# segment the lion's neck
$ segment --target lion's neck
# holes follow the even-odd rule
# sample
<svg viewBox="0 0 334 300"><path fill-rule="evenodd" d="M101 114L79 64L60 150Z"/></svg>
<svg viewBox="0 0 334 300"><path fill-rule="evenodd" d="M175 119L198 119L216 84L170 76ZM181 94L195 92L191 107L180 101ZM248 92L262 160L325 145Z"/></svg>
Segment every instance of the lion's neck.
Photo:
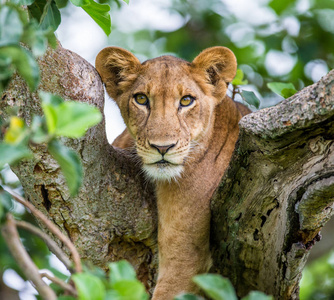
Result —
<svg viewBox="0 0 334 300"><path fill-rule="evenodd" d="M185 166L184 175L177 181L161 183L156 185L159 217L158 239L159 243L159 278L153 299L169 299L187 286L189 291L194 291L194 285L188 280L194 275L208 271L211 263L209 244L210 216L210 200L222 177L231 157L238 134L238 123L240 115L233 101L226 97L221 105L216 106L214 125L211 131L200 143L205 146L198 151L199 155L190 163ZM166 282L172 282L173 289L166 295L166 290L162 284ZM178 272L184 270L182 274ZM177 269L178 274L174 273Z"/></svg>

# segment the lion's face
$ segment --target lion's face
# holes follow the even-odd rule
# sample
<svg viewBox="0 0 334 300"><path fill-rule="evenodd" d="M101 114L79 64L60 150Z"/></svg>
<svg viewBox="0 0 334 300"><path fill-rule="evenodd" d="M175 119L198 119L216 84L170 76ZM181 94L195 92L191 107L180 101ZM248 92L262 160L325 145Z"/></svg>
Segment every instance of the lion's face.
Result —
<svg viewBox="0 0 334 300"><path fill-rule="evenodd" d="M233 79L236 65L234 55L228 49L221 47L210 48L215 57L204 51L191 63L169 56L165 56L148 61L142 64L130 53L122 49L110 47L101 51L96 61L96 66L106 85L109 95L115 99L130 133L135 140L136 150L142 161L144 170L149 177L158 180L170 180L178 177L182 174L185 164L191 162L192 158L196 158L196 149L202 145L202 140L212 128L214 119L214 108L226 96L227 82ZM231 69L232 64L232 75L224 77L227 69Z"/></svg>

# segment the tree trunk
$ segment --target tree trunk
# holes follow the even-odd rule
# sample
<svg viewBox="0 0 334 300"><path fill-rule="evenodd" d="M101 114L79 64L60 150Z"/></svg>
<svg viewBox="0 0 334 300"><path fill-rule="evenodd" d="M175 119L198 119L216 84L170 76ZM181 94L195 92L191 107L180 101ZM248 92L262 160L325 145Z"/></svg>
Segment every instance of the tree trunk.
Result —
<svg viewBox="0 0 334 300"><path fill-rule="evenodd" d="M264 109L247 116L241 120L239 140L230 165L212 201L212 247L214 259L214 269L231 279L241 297L251 290L260 290L273 295L277 299L298 299L299 280L311 248L320 238L320 230L333 214L334 188L334 71L331 72L317 83L304 89L292 97L271 108Z"/></svg>
<svg viewBox="0 0 334 300"><path fill-rule="evenodd" d="M212 249L214 260L213 270L230 278L240 297L252 290L260 290L273 295L278 299L297 299L299 279L311 247L319 238L319 231L333 213L334 189L334 70L316 84L308 87L289 99L272 108L264 109L247 116L241 120L239 140L229 168L212 200ZM71 198L63 176L57 164L50 156L43 145L31 145L35 156L33 160L22 163L14 169L23 186L26 198L57 224L74 242L82 257L107 270L108 262L124 258L130 261L137 271L139 277L150 290L154 286L157 270L157 244L156 239L157 215L153 187L141 175L139 168L127 153L115 149L109 145L106 138L104 121L88 131L85 137L77 140L63 139L66 144L76 150L81 157L85 174L83 186L78 196ZM42 74L40 89L60 95L65 98L95 104L102 112L104 104L104 92L99 76L94 68L76 54L60 47L56 50L49 50L39 62ZM32 114L42 114L37 94L30 94L22 79L16 76L0 102L1 114L5 115L5 106L19 106L19 113L29 124Z"/></svg>

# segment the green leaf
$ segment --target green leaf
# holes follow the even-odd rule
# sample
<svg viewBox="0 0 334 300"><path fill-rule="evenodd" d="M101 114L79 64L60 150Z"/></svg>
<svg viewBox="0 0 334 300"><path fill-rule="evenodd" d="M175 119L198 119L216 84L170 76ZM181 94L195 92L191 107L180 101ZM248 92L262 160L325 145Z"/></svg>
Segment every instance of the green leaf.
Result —
<svg viewBox="0 0 334 300"><path fill-rule="evenodd" d="M123 0L125 3L129 5L129 2L131 1L127 0Z"/></svg>
<svg viewBox="0 0 334 300"><path fill-rule="evenodd" d="M82 8L103 30L108 36L111 32L111 20L109 12L110 10L110 6L106 4L99 4L92 0L71 0L71 1L74 5Z"/></svg>
<svg viewBox="0 0 334 300"><path fill-rule="evenodd" d="M12 60L11 57L4 55L1 54L0 57L0 79L1 81L11 77L14 71L14 68L10 65L12 64Z"/></svg>
<svg viewBox="0 0 334 300"><path fill-rule="evenodd" d="M55 158L59 165L65 177L68 186L70 191L71 196L75 196L77 194L80 187L82 183L83 174L82 167L80 159L76 153L72 150L63 145L59 140L53 139L48 145L48 149L51 155Z"/></svg>
<svg viewBox="0 0 334 300"><path fill-rule="evenodd" d="M17 46L8 46L0 48L0 57L6 57L11 60L12 66L16 68L21 76L25 79L31 91L33 91L36 89L40 79L39 68L37 63L32 56L30 52L21 47Z"/></svg>
<svg viewBox="0 0 334 300"><path fill-rule="evenodd" d="M14 203L13 203L11 195L2 188L2 186L0 186L0 205L2 206L3 212L4 213L6 213L14 209Z"/></svg>
<svg viewBox="0 0 334 300"><path fill-rule="evenodd" d="M47 37L49 45L54 49L56 49L58 46L58 42L56 37L53 31L51 30L50 30L44 35Z"/></svg>
<svg viewBox="0 0 334 300"><path fill-rule="evenodd" d="M90 15L93 20L101 27L107 36L109 36L111 32L111 20L109 12L110 10L110 6L106 4L100 4L90 0L90 4L85 4L87 5L82 6L82 8L86 13Z"/></svg>
<svg viewBox="0 0 334 300"><path fill-rule="evenodd" d="M61 296L56 299L58 300L75 300L78 299L71 296Z"/></svg>
<svg viewBox="0 0 334 300"><path fill-rule="evenodd" d="M242 91L241 94L242 98L249 104L257 108L259 108L260 104L260 100L257 97L254 92L250 91Z"/></svg>
<svg viewBox="0 0 334 300"><path fill-rule="evenodd" d="M11 57L10 57L3 55L0 54L0 94L2 94L5 89L8 85L13 74L15 69L14 68L12 65L12 61Z"/></svg>
<svg viewBox="0 0 334 300"><path fill-rule="evenodd" d="M90 3L90 0L71 0L72 4L78 7L82 7L82 6Z"/></svg>
<svg viewBox="0 0 334 300"><path fill-rule="evenodd" d="M253 291L251 292L247 295L248 296L242 298L242 300L273 300L273 297L271 296L269 296L261 292L257 291Z"/></svg>
<svg viewBox="0 0 334 300"><path fill-rule="evenodd" d="M273 0L269 3L269 7L273 8L275 12L279 15L289 7L290 7L292 3L291 1Z"/></svg>
<svg viewBox="0 0 334 300"><path fill-rule="evenodd" d="M232 82L232 85L244 85L248 84L248 81L247 80L243 80L244 78L244 74L242 70L241 69L237 69L236 75Z"/></svg>
<svg viewBox="0 0 334 300"><path fill-rule="evenodd" d="M32 3L32 4L28 6L28 11L30 18L34 18L39 24L41 19L41 18L43 14L44 8L46 5L46 1L44 0L37 0Z"/></svg>
<svg viewBox="0 0 334 300"><path fill-rule="evenodd" d="M106 291L104 286L101 280L97 277L90 274L84 273L77 273L72 276L72 280L74 281L76 288L78 292L78 299L81 300L104 300Z"/></svg>
<svg viewBox="0 0 334 300"><path fill-rule="evenodd" d="M228 279L216 274L204 274L202 275L198 275L193 278L193 281L200 287L204 290L206 294L212 298L214 300L237 300L237 297L234 289L231 283Z"/></svg>
<svg viewBox="0 0 334 300"><path fill-rule="evenodd" d="M125 260L122 260L117 262L111 263L109 264L110 274L110 280L112 284L123 280L135 280L136 278L136 273L131 264Z"/></svg>
<svg viewBox="0 0 334 300"><path fill-rule="evenodd" d="M42 99L42 107L45 115L48 128L50 134L54 134L60 136L64 136L74 138L78 138L84 135L88 128L97 124L102 120L102 116L99 110L95 107L86 103L71 101L64 101L61 97L41 92L40 96Z"/></svg>
<svg viewBox="0 0 334 300"><path fill-rule="evenodd" d="M3 168L5 164L13 165L19 161L23 159L25 159L32 158L32 154L30 150L26 147L21 145L13 145L7 144L2 142L1 144L0 142L0 154L1 152L0 159L0 169L2 169Z"/></svg>
<svg viewBox="0 0 334 300"><path fill-rule="evenodd" d="M3 189L1 185L0 186L0 224L4 222L5 220L4 216L13 209L14 206L13 203L12 199L9 193L8 193L4 190Z"/></svg>
<svg viewBox="0 0 334 300"><path fill-rule="evenodd" d="M267 84L268 88L274 92L275 93L285 98L288 98L295 94L297 91L295 87L292 83L273 82Z"/></svg>
<svg viewBox="0 0 334 300"><path fill-rule="evenodd" d="M47 44L48 40L46 31L41 30L38 25L37 20L33 19L26 29L24 35L22 39L22 42L27 44L30 46L33 53L36 57L40 56L44 54L47 48Z"/></svg>
<svg viewBox="0 0 334 300"><path fill-rule="evenodd" d="M31 17L35 18L38 22L41 29L48 30L51 28L54 32L57 29L61 21L61 16L58 8L55 1L53 0L47 0L45 3L45 0L36 0L33 4L28 7L29 13Z"/></svg>
<svg viewBox="0 0 334 300"><path fill-rule="evenodd" d="M182 294L180 295L179 295L175 297L174 296L174 300L203 300L205 299L201 297L193 294Z"/></svg>
<svg viewBox="0 0 334 300"><path fill-rule="evenodd" d="M45 116L48 129L49 133L51 134L55 134L57 126L58 114L57 110L58 106L64 102L64 100L59 96L48 93L41 91L40 90L39 95L42 100L42 101L41 105Z"/></svg>
<svg viewBox="0 0 334 300"><path fill-rule="evenodd" d="M146 290L143 284L137 280L126 280L124 279L113 284L112 287L115 292L116 292L115 295L117 295L123 300L144 300L148 299L148 295L146 294Z"/></svg>
<svg viewBox="0 0 334 300"><path fill-rule="evenodd" d="M102 116L99 110L95 107L86 103L70 101L67 101L58 106L58 111L57 109L58 116L56 132L57 135L70 137L74 138L78 138L84 135L87 129L97 124L102 120Z"/></svg>
<svg viewBox="0 0 334 300"><path fill-rule="evenodd" d="M144 285L136 279L136 274L133 268L130 263L122 259L121 261L109 264L110 272L110 281L113 292L107 294L110 299L129 300L143 300L148 299Z"/></svg>
<svg viewBox="0 0 334 300"><path fill-rule="evenodd" d="M18 12L14 9L10 7L6 6L3 6L0 11L0 47L9 45L18 44L20 40L21 36L23 32L23 25L19 16Z"/></svg>
<svg viewBox="0 0 334 300"><path fill-rule="evenodd" d="M40 20L40 27L45 30L47 30L51 28L55 32L61 22L61 17L60 12L54 0L48 0L47 4L44 8L43 14Z"/></svg>

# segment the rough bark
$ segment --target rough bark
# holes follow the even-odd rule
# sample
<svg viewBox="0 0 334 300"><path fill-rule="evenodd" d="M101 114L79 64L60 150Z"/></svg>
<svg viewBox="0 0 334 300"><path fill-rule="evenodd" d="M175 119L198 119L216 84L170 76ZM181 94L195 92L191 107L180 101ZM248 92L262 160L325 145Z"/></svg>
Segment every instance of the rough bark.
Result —
<svg viewBox="0 0 334 300"><path fill-rule="evenodd" d="M214 270L230 278L241 297L251 290L257 289L273 295L278 299L298 299L298 283L310 249L319 236L319 231L333 213L334 187L334 70L318 83L306 88L291 98L274 107L261 110L245 117L240 124L241 130L238 143L231 163L212 201L212 250L214 258ZM78 140L63 139L67 145L78 151L83 163L85 177L82 189L77 197L71 198L58 165L48 154L45 147L33 145L35 159L20 164L15 170L21 181L27 198L59 226L74 242L83 257L106 269L109 262L125 258L133 264L141 280L151 289L154 285L157 263L156 225L157 217L153 188L141 175L139 167L126 152L115 150L107 143L103 121ZM60 47L55 51L49 50L40 61L42 76L40 89L58 94L65 98L91 103L103 110L103 86L94 68L77 55ZM0 102L1 114L6 115L4 107L18 105L20 115L30 122L32 114L42 114L36 94L30 94L22 80L16 77Z"/></svg>
<svg viewBox="0 0 334 300"><path fill-rule="evenodd" d="M239 141L228 171L225 175L215 196L212 200L212 246L215 270L230 278L237 289L239 296L247 294L249 290L257 289L273 295L278 299L298 299L298 284L311 247L320 237L319 232L332 215L334 204L334 72L332 71L317 83L304 89L296 95L274 107L262 110L247 116L241 120Z"/></svg>
<svg viewBox="0 0 334 300"><path fill-rule="evenodd" d="M106 137L104 121L88 131L82 139L63 139L66 145L77 151L82 160L84 172L84 181L78 196L71 197L64 178L58 165L48 153L44 145L31 145L34 155L34 159L22 163L14 169L23 186L26 198L58 225L71 239L79 250L82 258L91 261L95 264L106 269L111 261L117 261L124 258L130 261L136 269L140 278L148 288L152 287L157 266L157 252L156 231L157 215L152 186L142 178L138 164L133 161L129 155L116 150L110 146ZM104 105L104 92L100 78L94 67L79 56L72 52L59 47L56 51L49 50L39 62L42 77L39 89L57 94L67 99L86 102L97 106L102 112ZM17 76L3 95L0 104L1 113L5 116L6 112L5 106L19 106L19 115L29 123L33 114L41 114L40 102L36 94L30 94L23 80Z"/></svg>

